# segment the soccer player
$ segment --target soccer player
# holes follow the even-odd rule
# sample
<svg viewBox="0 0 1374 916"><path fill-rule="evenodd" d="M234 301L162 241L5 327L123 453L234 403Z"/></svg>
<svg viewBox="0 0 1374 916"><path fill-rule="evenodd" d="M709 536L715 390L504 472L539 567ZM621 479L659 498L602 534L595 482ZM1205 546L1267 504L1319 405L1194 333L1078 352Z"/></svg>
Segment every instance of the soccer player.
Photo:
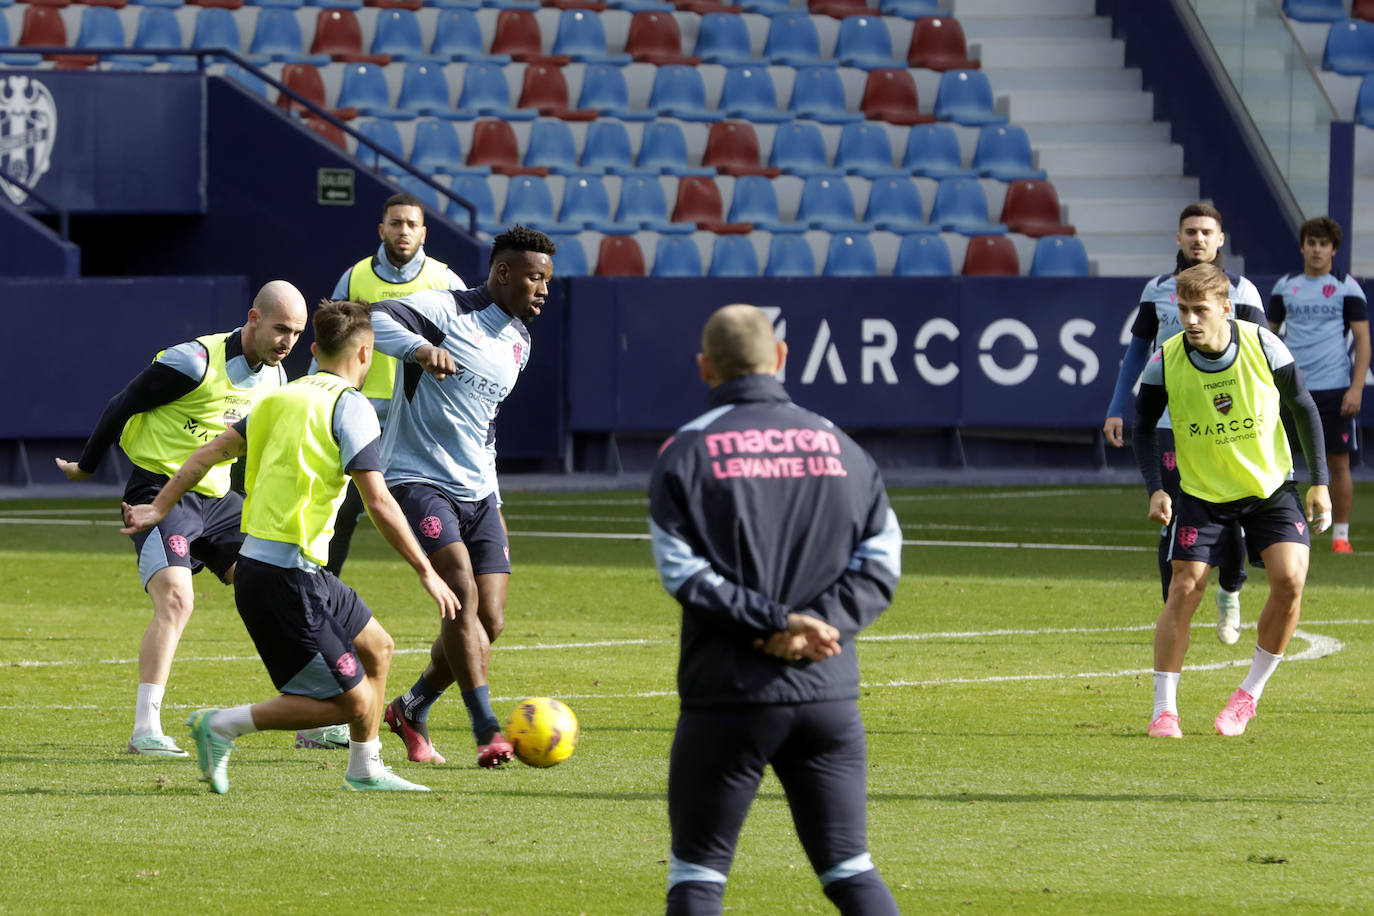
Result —
<svg viewBox="0 0 1374 916"><path fill-rule="evenodd" d="M287 281L277 280L267 283L255 296L244 326L233 331L206 335L164 350L116 396L109 401L78 460L55 459L58 467L73 481L88 479L116 438L134 466L122 502L135 505L149 502L192 452L247 415L262 398L287 382L281 364L306 326L307 310L301 293ZM241 497L230 489L230 467L226 464L215 468L151 530L132 536L141 581L153 604L153 617L141 641L134 729L126 749L133 754L180 757L187 753L162 731L160 711L176 647L195 606L192 575L206 565L226 584L231 584L242 536L240 531Z"/></svg>
<svg viewBox="0 0 1374 916"><path fill-rule="evenodd" d="M1131 331L1132 339L1123 360L1103 429L1107 442L1114 447L1123 447L1123 416L1125 406L1150 354L1182 329L1175 303L1177 273L1202 262L1222 267L1222 247L1225 240L1220 212L1206 203L1192 203L1181 211L1177 236L1178 249L1174 273L1155 277L1146 284ZM1246 580L1244 537L1239 526L1234 526L1218 557L1219 577L1216 601L1218 610L1217 637L1223 644L1232 645L1238 641L1240 632L1240 591ZM1258 289L1247 278L1228 273L1229 297L1237 318L1261 324L1266 320ZM1174 437L1169 415L1166 411L1159 421L1161 475L1172 498L1177 499L1179 486ZM1168 599L1171 571L1167 532L1161 531L1158 553L1162 595Z"/></svg>
<svg viewBox="0 0 1374 916"><path fill-rule="evenodd" d="M290 383L259 403L253 413L195 452L149 505L123 505L128 533L156 525L179 499L220 462L246 456L243 526L246 533L234 585L236 606L280 694L264 702L223 709L200 709L188 719L204 778L216 794L228 792L227 766L236 738L262 729L290 730L348 722L351 735L345 790L429 791L398 776L382 764L378 734L393 642L355 592L322 567L347 478L353 479L382 535L410 564L445 618L457 614L457 598L429 564L384 484L379 457L380 430L374 411L358 391L371 361L373 337L366 305L348 302L324 302L313 317L316 341L312 346L320 371Z"/></svg>
<svg viewBox="0 0 1374 916"><path fill-rule="evenodd" d="M1331 262L1343 239L1340 225L1326 216L1307 220L1300 228L1300 248L1304 263L1303 273L1286 275L1277 281L1270 298L1269 321L1274 332L1283 331L1283 338L1304 376L1321 416L1325 439L1325 452L1330 475L1333 510L1332 549L1334 553L1353 553L1349 530L1354 488L1350 472L1350 454L1358 450L1357 430L1365 379L1370 365L1371 349L1367 300L1361 287L1349 274L1333 275ZM1354 340L1353 368L1347 348L1347 331Z"/></svg>
<svg viewBox="0 0 1374 916"><path fill-rule="evenodd" d="M410 761L444 763L428 736L428 710L449 685L458 682L477 744L477 764L489 768L512 760L513 752L489 701L490 644L502 632L510 565L508 541L500 513L495 464L494 417L530 358L530 339L526 324L541 313L553 271L554 244L545 234L517 225L493 240L487 281L467 291L419 291L401 299L373 303L372 311L378 350L397 358L403 366L381 445L386 481L434 566L458 595L463 608L456 621L442 620L427 666L410 690L393 700L384 714L389 727L404 740Z"/></svg>
<svg viewBox="0 0 1374 916"><path fill-rule="evenodd" d="M1320 534L1331 522L1320 416L1288 349L1267 327L1232 317L1229 277L1214 265L1200 264L1177 275L1178 310L1183 331L1167 340L1145 369L1137 402L1134 447L1149 496L1149 517L1167 527L1172 575L1168 595L1156 626L1154 645L1154 710L1147 734L1153 737L1182 737L1176 692L1189 640L1189 628L1220 546L1234 523L1242 525L1250 552L1263 558L1270 590L1258 623L1257 645L1246 677L1213 722L1217 732L1227 737L1242 734L1297 625L1309 558L1309 522ZM1167 405L1173 415L1180 484L1178 499L1166 489L1158 467L1156 424ZM1312 479L1304 508L1292 479L1292 460L1279 403L1290 409Z"/></svg>
<svg viewBox="0 0 1374 916"><path fill-rule="evenodd" d="M650 482L650 531L660 581L682 606L681 647L677 681L681 707L669 763L668 800L672 842L667 899L668 914L719 914L739 831L766 767L770 763L784 788L801 843L827 895L841 913L883 916L899 912L890 891L874 867L866 843L866 737L857 706L859 687L854 637L890 605L900 577L901 531L873 459L827 420L795 405L775 378L787 353L762 310L737 303L716 311L705 325L697 365L710 390L708 411L683 427L662 448Z"/></svg>
<svg viewBox="0 0 1374 916"><path fill-rule="evenodd" d="M445 263L426 255L423 246L427 233L422 202L415 196L401 191L385 200L379 229L380 245L374 254L357 262L341 275L332 294L333 300L369 303L384 299L398 298L420 289L466 289L465 283ZM336 575L340 575L347 558L358 519L364 508L360 495L350 481L345 499L337 515L327 568ZM361 388L376 410L380 422L384 425L391 400L396 376L396 361L390 357L374 353L373 364ZM346 727L302 731L296 735L295 743L298 748L335 748L348 746L349 737Z"/></svg>

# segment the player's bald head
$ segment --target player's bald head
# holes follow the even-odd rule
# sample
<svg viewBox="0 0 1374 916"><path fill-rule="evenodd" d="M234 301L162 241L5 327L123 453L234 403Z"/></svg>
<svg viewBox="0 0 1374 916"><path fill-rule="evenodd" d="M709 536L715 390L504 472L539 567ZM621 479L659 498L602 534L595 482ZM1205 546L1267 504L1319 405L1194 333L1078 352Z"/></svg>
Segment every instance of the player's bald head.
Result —
<svg viewBox="0 0 1374 916"><path fill-rule="evenodd" d="M757 307L747 304L731 304L718 309L706 322L702 335L702 353L710 363L717 381L724 382L743 375L776 372L778 368L779 354L771 320Z"/></svg>
<svg viewBox="0 0 1374 916"><path fill-rule="evenodd" d="M293 284L284 280L273 280L264 285L258 292L253 301L252 306L262 317L265 322L296 318L304 325L307 309L303 295Z"/></svg>

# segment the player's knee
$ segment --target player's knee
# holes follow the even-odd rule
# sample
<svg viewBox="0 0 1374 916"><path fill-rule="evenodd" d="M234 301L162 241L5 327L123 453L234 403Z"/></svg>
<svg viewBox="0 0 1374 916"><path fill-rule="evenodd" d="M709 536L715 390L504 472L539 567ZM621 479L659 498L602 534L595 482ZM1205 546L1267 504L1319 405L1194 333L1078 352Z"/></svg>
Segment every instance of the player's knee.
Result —
<svg viewBox="0 0 1374 916"><path fill-rule="evenodd" d="M178 586L165 590L154 598L154 610L156 615L171 623L184 627L194 610L194 591L190 586L182 587Z"/></svg>
<svg viewBox="0 0 1374 916"><path fill-rule="evenodd" d="M1306 572L1306 566L1273 570L1269 577L1270 590L1271 598L1279 602L1296 603L1300 598L1305 584Z"/></svg>
<svg viewBox="0 0 1374 916"><path fill-rule="evenodd" d="M499 606L495 607L484 607L478 609L482 624L486 630L489 641L495 641L503 631L505 625L504 608Z"/></svg>
<svg viewBox="0 0 1374 916"><path fill-rule="evenodd" d="M1169 587L1169 601L1178 603L1185 608L1189 608L1197 604L1206 586L1206 578L1175 570L1172 576Z"/></svg>

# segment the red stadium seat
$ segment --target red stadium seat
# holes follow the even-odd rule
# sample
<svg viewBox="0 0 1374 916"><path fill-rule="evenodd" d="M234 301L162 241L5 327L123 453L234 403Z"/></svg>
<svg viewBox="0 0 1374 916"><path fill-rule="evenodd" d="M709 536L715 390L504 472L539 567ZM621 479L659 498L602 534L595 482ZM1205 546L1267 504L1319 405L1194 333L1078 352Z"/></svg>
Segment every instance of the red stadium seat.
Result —
<svg viewBox="0 0 1374 916"><path fill-rule="evenodd" d="M630 236L607 236L601 240L596 268L594 272L595 276L644 276L646 271L643 253L635 239Z"/></svg>
<svg viewBox="0 0 1374 916"><path fill-rule="evenodd" d="M569 104L567 84L561 67L544 63L531 63L525 70L522 87L517 107L524 108L536 108L541 115L572 121L593 121L599 116L596 109L572 109Z"/></svg>
<svg viewBox="0 0 1374 916"><path fill-rule="evenodd" d="M310 49L312 55L327 54L336 62L366 62L386 66L390 61L390 55L373 55L364 53L361 24L353 10L337 8L320 9L317 17L315 33Z"/></svg>
<svg viewBox="0 0 1374 916"><path fill-rule="evenodd" d="M474 125L467 161L470 166L488 165L494 173L509 175L529 175L548 176L548 167L526 167L521 165L518 143L514 132L509 123L499 120L482 120Z"/></svg>
<svg viewBox="0 0 1374 916"><path fill-rule="evenodd" d="M1374 0L1354 0L1351 12L1351 18L1374 22Z"/></svg>
<svg viewBox="0 0 1374 916"><path fill-rule="evenodd" d="M69 42L65 22L57 7L29 4L24 12L18 46L67 46Z"/></svg>
<svg viewBox="0 0 1374 916"><path fill-rule="evenodd" d="M422 7L422 0L364 0L364 6L386 9L398 8L414 11L419 11Z"/></svg>
<svg viewBox="0 0 1374 916"><path fill-rule="evenodd" d="M826 15L839 19L854 15L869 14L873 12L864 0L809 0L808 7L810 13L820 15Z"/></svg>
<svg viewBox="0 0 1374 916"><path fill-rule="evenodd" d="M968 59L965 35L960 24L953 18L934 16L919 19L915 22L907 56L909 65L939 71L980 68L980 62Z"/></svg>
<svg viewBox="0 0 1374 916"><path fill-rule="evenodd" d="M240 9L244 4L244 0L186 0L187 5L201 7L206 7L221 8L233 10Z"/></svg>
<svg viewBox="0 0 1374 916"><path fill-rule="evenodd" d="M869 120L879 120L898 125L910 126L920 124L932 123L936 120L933 114L921 114L918 109L917 89L910 71L898 69L875 69L868 73L860 108Z"/></svg>
<svg viewBox="0 0 1374 916"><path fill-rule="evenodd" d="M635 61L651 63L659 66L675 64L694 66L700 65L700 57L682 54L682 37L677 21L669 12L641 11L633 15L626 40L625 51L631 55Z"/></svg>
<svg viewBox="0 0 1374 916"><path fill-rule="evenodd" d="M306 63L289 63L282 66L281 81L284 85L311 102L327 110L341 120L351 120L358 115L357 109L349 108L330 109L326 100L326 92L321 74L314 65ZM276 103L278 107L288 111L295 111L307 118L312 118L315 113L283 92L278 95Z"/></svg>
<svg viewBox="0 0 1374 916"><path fill-rule="evenodd" d="M1032 179L1028 180L1022 179L1008 183L1000 222L1008 226L1011 231L1037 238L1050 235L1075 235L1075 227L1061 223L1060 202L1054 187L1049 181Z"/></svg>
<svg viewBox="0 0 1374 916"><path fill-rule="evenodd" d="M303 125L314 131L341 149L347 150L347 138L343 131L332 123L320 118L307 118L302 121Z"/></svg>
<svg viewBox="0 0 1374 916"><path fill-rule="evenodd" d="M963 275L995 275L1016 276L1020 274L1019 259L1013 242L1006 235L979 235L969 239L962 271Z"/></svg>
<svg viewBox="0 0 1374 916"><path fill-rule="evenodd" d="M711 125L702 159L702 166L713 167L721 174L736 176L747 175L761 175L771 179L782 173L779 167L761 166L760 151L757 136L752 126L745 121L720 121Z"/></svg>
<svg viewBox="0 0 1374 916"><path fill-rule="evenodd" d="M491 48L491 54L508 54L513 60L523 62L539 62L561 66L571 62L571 58L565 55L545 55L542 50L542 35L539 24L532 11L523 9L502 9L497 17Z"/></svg>
<svg viewBox="0 0 1374 916"><path fill-rule="evenodd" d="M723 202L720 191L713 178L705 176L684 176L679 182L674 210L670 218L672 222L686 222L695 223L699 229L724 234L746 233L752 230L752 224L747 222L735 223L726 222L723 217Z"/></svg>

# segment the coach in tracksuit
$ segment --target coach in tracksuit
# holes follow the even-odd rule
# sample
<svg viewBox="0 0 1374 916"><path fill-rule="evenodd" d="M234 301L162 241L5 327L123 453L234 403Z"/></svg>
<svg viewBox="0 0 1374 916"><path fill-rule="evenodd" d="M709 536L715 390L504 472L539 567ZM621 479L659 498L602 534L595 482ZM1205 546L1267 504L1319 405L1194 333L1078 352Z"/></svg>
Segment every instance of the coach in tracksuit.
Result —
<svg viewBox="0 0 1374 916"><path fill-rule="evenodd" d="M901 531L872 458L826 419L794 405L774 376L784 363L786 344L775 340L770 320L753 305L729 305L714 313L705 326L698 368L711 389L710 410L680 429L661 451L650 485L651 538L661 582L683 607L678 682L681 710L670 760L668 795L672 839L667 908L669 914L719 913L740 827L768 763L784 786L800 839L827 895L843 914L897 914L895 900L873 865L866 844L866 743L857 703L859 689L854 637L890 605L900 576Z"/></svg>

